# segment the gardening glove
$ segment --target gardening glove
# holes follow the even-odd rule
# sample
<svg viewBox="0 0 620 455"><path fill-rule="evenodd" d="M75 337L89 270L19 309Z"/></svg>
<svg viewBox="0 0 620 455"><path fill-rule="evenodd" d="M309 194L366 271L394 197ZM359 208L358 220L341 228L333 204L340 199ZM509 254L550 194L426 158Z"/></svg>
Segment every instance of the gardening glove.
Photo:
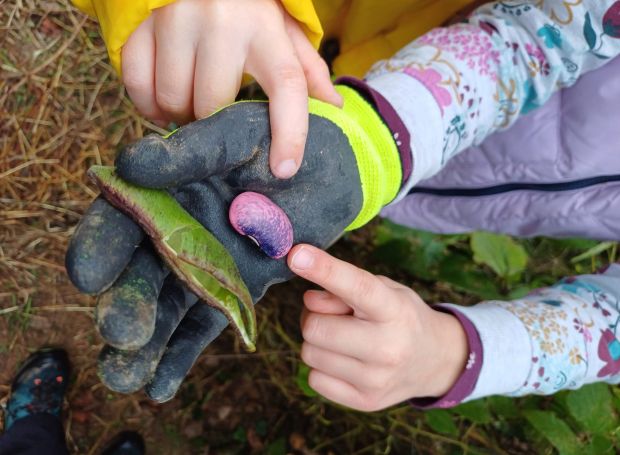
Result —
<svg viewBox="0 0 620 455"><path fill-rule="evenodd" d="M183 127L166 137L149 136L122 150L116 161L116 174L131 183L145 187L168 189L178 202L225 246L233 257L255 303L261 298L269 286L293 277L284 260L267 257L250 239L241 237L231 226L228 215L230 203L241 192L252 191L267 196L286 213L293 227L294 243L308 243L324 249L336 241L343 231L363 226L397 195L403 181L399 152L392 134L371 103L350 87L338 86L345 101L342 109L311 99L309 129L303 162L298 173L291 179L279 180L270 173L268 159L270 136L268 102L238 102L208 117ZM102 351L99 361L100 375L104 383L113 390L129 393L145 387L150 398L160 403L172 398L201 351L224 329L228 322L220 311L202 303L169 275L140 228L128 217L99 197L89 209L77 227L67 252L66 265L71 280L83 292L99 295L96 316L99 331L108 344Z"/></svg>

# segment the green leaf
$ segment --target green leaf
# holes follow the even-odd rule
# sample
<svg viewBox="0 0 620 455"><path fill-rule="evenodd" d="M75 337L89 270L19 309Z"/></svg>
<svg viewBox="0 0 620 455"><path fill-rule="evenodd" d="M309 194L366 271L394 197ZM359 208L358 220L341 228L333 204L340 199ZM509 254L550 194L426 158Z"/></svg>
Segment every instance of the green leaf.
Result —
<svg viewBox="0 0 620 455"><path fill-rule="evenodd" d="M314 397L318 395L316 391L309 386L308 379L310 369L307 365L303 363L299 363L296 376L296 384L306 396L310 397Z"/></svg>
<svg viewBox="0 0 620 455"><path fill-rule="evenodd" d="M583 31L585 39L588 45L591 50L596 46L597 35L592 26L591 18L589 13L586 13L584 25L584 29Z"/></svg>
<svg viewBox="0 0 620 455"><path fill-rule="evenodd" d="M522 285L514 288L509 292L507 296L508 300L515 300L520 299L524 297L529 294L532 290L536 288L536 286L526 285Z"/></svg>
<svg viewBox="0 0 620 455"><path fill-rule="evenodd" d="M284 455L287 453L286 448L286 442L284 437L280 437L272 442L266 449L265 453L268 455Z"/></svg>
<svg viewBox="0 0 620 455"><path fill-rule="evenodd" d="M618 419L613 409L612 398L608 385L600 383L585 386L577 390L570 391L566 398L566 404L569 411L573 418L581 424L585 430L593 434L607 434L617 427Z"/></svg>
<svg viewBox="0 0 620 455"><path fill-rule="evenodd" d="M620 413L620 388L617 386L613 386L615 387L610 387L610 390L613 395L612 402L614 408L617 413Z"/></svg>
<svg viewBox="0 0 620 455"><path fill-rule="evenodd" d="M486 300L501 299L502 295L490 276L482 271L475 268L470 259L461 254L455 253L447 257L440 265L437 280L446 282L464 291Z"/></svg>
<svg viewBox="0 0 620 455"><path fill-rule="evenodd" d="M487 402L484 400L475 400L460 405L452 409L453 412L466 418L472 422L482 424L486 424L492 422L492 416L487 406Z"/></svg>
<svg viewBox="0 0 620 455"><path fill-rule="evenodd" d="M515 276L521 273L526 267L528 256L524 248L509 237L505 235L496 234L485 232L476 232L471 235L471 248L474 254L474 261L488 266L499 276L503 278Z"/></svg>
<svg viewBox="0 0 620 455"><path fill-rule="evenodd" d="M453 417L451 413L442 409L433 409L425 412L425 418L426 422L431 429L438 433L445 434L452 436L458 436L459 432L458 428L454 422Z"/></svg>
<svg viewBox="0 0 620 455"><path fill-rule="evenodd" d="M576 455L582 452L583 447L577 437L566 423L555 415L555 413L548 411L530 410L524 412L526 418L530 425L534 428L557 449L560 455Z"/></svg>
<svg viewBox="0 0 620 455"><path fill-rule="evenodd" d="M600 435L594 435L588 444L584 448L584 453L591 455L610 454L614 454L618 452L615 449L613 440L607 437Z"/></svg>
<svg viewBox="0 0 620 455"><path fill-rule="evenodd" d="M420 278L431 280L433 276L430 270L424 267L424 261L423 257L414 253L414 246L408 240L402 239L394 239L381 244L373 252L373 258L389 267L399 270L404 270L412 273Z"/></svg>
<svg viewBox="0 0 620 455"><path fill-rule="evenodd" d="M392 222L386 219L383 219L377 229L375 235L375 244L378 246L393 240L405 240L409 241L415 231L407 227Z"/></svg>
<svg viewBox="0 0 620 455"><path fill-rule="evenodd" d="M423 231L416 230L397 225L385 220L378 228L375 240L377 247L372 255L378 260L390 266L407 271L413 275L426 280L435 280L438 265L446 258L447 246L456 241L456 236L442 236Z"/></svg>
<svg viewBox="0 0 620 455"><path fill-rule="evenodd" d="M233 433L232 438L236 441L243 443L247 443L247 437L246 430L241 426L240 426L236 428L236 429Z"/></svg>
<svg viewBox="0 0 620 455"><path fill-rule="evenodd" d="M515 399L510 397L502 396L496 395L498 396L493 396L486 399L488 405L495 415L508 419L515 418L519 416L519 411L516 405Z"/></svg>
<svg viewBox="0 0 620 455"><path fill-rule="evenodd" d="M209 304L221 310L230 321L247 350L254 351L257 334L256 318L252 299L233 258L225 247L207 230L186 211L167 191L139 187L128 183L116 176L112 167L100 166L92 166L88 172L89 177L94 181L110 203L131 216L148 234L158 252L170 268L196 295Z"/></svg>
<svg viewBox="0 0 620 455"><path fill-rule="evenodd" d="M607 241L605 242L601 242L579 255L572 258L570 262L574 264L597 255L613 247L617 242Z"/></svg>

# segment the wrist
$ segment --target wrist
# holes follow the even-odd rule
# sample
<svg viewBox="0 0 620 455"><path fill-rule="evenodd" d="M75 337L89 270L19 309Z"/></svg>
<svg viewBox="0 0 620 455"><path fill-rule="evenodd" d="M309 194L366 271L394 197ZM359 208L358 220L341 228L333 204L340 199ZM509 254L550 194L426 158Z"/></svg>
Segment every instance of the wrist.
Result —
<svg viewBox="0 0 620 455"><path fill-rule="evenodd" d="M434 342L438 349L436 357L437 360L434 377L435 378L429 390L429 396L437 397L445 395L454 385L461 375L466 365L469 354L469 348L467 336L463 327L457 318L452 314L436 311L437 323L435 329L435 333Z"/></svg>

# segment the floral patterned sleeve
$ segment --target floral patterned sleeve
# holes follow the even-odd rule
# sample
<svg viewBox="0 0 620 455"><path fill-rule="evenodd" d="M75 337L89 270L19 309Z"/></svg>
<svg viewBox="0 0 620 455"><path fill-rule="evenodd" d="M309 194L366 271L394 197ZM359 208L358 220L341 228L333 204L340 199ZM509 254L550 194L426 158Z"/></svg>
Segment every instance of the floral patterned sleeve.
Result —
<svg viewBox="0 0 620 455"><path fill-rule="evenodd" d="M614 264L601 274L567 278L552 287L539 290L522 299L507 302L491 301L468 307L445 305L444 310L455 312L475 327L475 332L468 332L468 337L478 343L474 366L467 365L476 372L474 378L463 375L450 394L431 401L414 402L417 406L432 407L450 407L460 402L497 394L516 396L531 394L551 394L563 389L574 389L588 383L602 381L620 384L620 265Z"/></svg>
<svg viewBox="0 0 620 455"><path fill-rule="evenodd" d="M620 53L620 0L582 0L571 2L560 0L513 0L489 3L476 9L467 22L433 30L405 47L390 59L376 64L366 77L368 86L383 97L399 115L407 130L408 144L413 162L411 175L400 194L404 196L415 183L436 174L448 159L471 145L479 144L494 131L510 126L518 117L545 103L556 90L572 85L585 72L598 68Z"/></svg>

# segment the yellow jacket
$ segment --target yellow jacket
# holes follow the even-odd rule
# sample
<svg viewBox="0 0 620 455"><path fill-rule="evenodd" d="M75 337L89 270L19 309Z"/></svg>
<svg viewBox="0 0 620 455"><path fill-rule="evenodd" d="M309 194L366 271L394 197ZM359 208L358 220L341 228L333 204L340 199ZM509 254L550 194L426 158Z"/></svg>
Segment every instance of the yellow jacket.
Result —
<svg viewBox="0 0 620 455"><path fill-rule="evenodd" d="M312 43L318 48L323 36L339 39L341 53L333 64L336 76L345 74L362 77L374 62L388 57L409 42L432 28L438 26L461 9L476 0L280 0L290 15L300 23ZM112 65L120 73L122 47L132 33L153 10L171 3L176 0L73 0L74 4L83 11L99 20Z"/></svg>

